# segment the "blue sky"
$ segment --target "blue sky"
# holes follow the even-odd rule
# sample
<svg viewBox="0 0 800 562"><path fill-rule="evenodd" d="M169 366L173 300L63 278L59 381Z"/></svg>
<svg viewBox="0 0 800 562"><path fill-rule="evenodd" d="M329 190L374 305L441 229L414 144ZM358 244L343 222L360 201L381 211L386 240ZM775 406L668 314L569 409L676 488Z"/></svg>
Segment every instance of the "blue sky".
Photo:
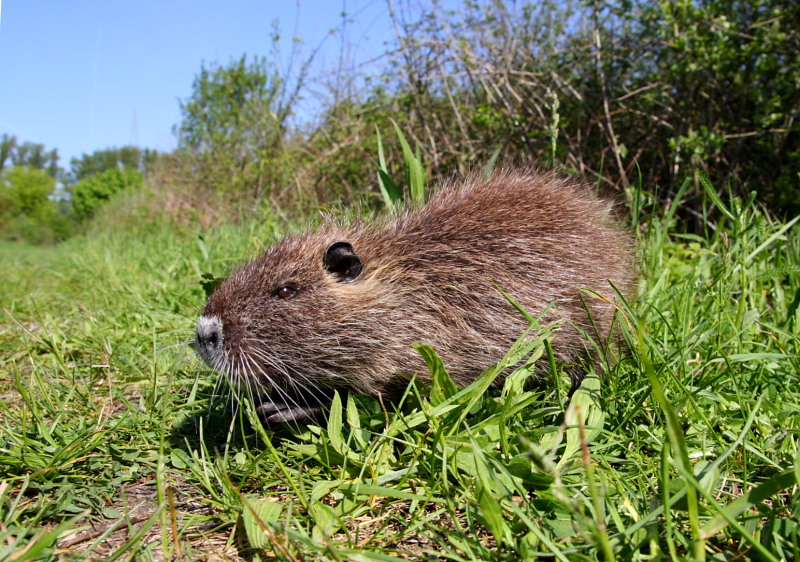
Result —
<svg viewBox="0 0 800 562"><path fill-rule="evenodd" d="M345 31L348 58L356 63L370 60L382 52L384 42L393 37L385 0L234 0L227 2L204 0L0 0L0 133L16 135L20 141L36 142L59 150L61 167L68 168L70 158L101 149L130 144L166 151L175 147L172 128L180 119L178 100L190 96L192 80L203 62L227 63L244 55L270 56L273 21L280 21L283 68L288 65L293 36L300 38L305 56L321 45L314 74L324 76L338 67L342 33L329 34L342 23L341 14L345 10L352 18ZM305 110L310 112L325 100L306 98Z"/></svg>

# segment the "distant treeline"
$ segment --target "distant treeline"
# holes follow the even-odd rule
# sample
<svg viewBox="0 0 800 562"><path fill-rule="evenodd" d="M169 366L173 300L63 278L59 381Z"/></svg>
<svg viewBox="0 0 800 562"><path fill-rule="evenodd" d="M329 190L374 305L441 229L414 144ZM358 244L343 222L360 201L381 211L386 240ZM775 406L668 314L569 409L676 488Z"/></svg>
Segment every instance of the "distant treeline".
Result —
<svg viewBox="0 0 800 562"><path fill-rule="evenodd" d="M15 136L4 134L0 139L0 238L39 244L50 244L66 239L79 230L81 223L92 217L96 211L119 192L142 185L144 173L157 157L156 152L135 147L114 148L101 150L72 159L69 171L58 167L58 150L46 150L44 145L28 142L19 142Z"/></svg>
<svg viewBox="0 0 800 562"><path fill-rule="evenodd" d="M691 230L704 215L696 172L702 169L714 185L743 197L758 190L758 200L780 216L800 213L800 3L776 0L610 1L464 2L456 12L433 3L424 11L408 0L388 4L397 37L386 49L384 71L372 76L337 76L335 80L310 75L311 59L287 72L259 57L203 66L194 81L192 95L181 103L182 120L175 128L179 148L168 154L141 153L132 167L117 161L116 168L148 171L159 209L183 220L238 217L266 202L290 213L338 200L377 201L377 130L382 131L387 154L399 160L392 120L416 143L434 181L498 158L499 163L557 166L619 191L637 183L661 200L669 201L686 181L690 182L679 216ZM295 115L300 99L324 83L333 101L309 122L299 123ZM75 216L89 217L97 205L79 209L76 187L83 180L74 163L65 183Z"/></svg>

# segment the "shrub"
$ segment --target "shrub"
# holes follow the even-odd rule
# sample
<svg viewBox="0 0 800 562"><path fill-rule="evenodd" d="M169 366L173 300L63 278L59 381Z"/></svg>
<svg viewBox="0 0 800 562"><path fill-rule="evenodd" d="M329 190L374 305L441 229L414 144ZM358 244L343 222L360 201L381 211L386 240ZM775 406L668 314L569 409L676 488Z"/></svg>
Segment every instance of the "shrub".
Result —
<svg viewBox="0 0 800 562"><path fill-rule="evenodd" d="M61 213L53 197L56 184L54 178L45 171L28 167L16 166L1 173L0 178L0 237L8 240L21 241L37 244L49 244L68 237L72 232L72 226L68 218Z"/></svg>
<svg viewBox="0 0 800 562"><path fill-rule="evenodd" d="M113 168L101 173L89 176L70 188L74 213L79 219L85 219L90 217L115 194L127 189L135 189L140 187L143 181L142 174L135 170L129 169Z"/></svg>

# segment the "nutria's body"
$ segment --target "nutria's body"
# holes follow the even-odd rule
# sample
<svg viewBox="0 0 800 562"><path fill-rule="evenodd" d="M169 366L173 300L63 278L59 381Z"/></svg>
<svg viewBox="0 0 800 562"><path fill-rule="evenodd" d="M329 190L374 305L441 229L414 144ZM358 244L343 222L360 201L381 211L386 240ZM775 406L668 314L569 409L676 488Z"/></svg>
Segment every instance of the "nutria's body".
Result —
<svg viewBox="0 0 800 562"><path fill-rule="evenodd" d="M609 203L591 197L586 186L545 173L504 172L484 181L474 176L436 192L427 205L378 224L341 226L330 221L315 232L288 237L231 276L210 296L198 324L196 346L201 356L213 367L226 373L237 387L244 385L259 396L272 393L264 410L272 420L299 420L319 408L318 390L337 388L375 395L395 389L413 374L425 377L425 364L411 344L426 343L437 351L455 382L466 385L503 355L529 324L498 290L498 286L535 317L553 300L557 301L548 320L563 319L587 333L608 337L615 308L615 288L628 295L633 285L632 246L628 233L609 220ZM566 324L551 340L558 360L576 361L585 355L585 343L575 328ZM604 297L591 296L581 289L588 289ZM582 296L592 313L590 322Z"/></svg>

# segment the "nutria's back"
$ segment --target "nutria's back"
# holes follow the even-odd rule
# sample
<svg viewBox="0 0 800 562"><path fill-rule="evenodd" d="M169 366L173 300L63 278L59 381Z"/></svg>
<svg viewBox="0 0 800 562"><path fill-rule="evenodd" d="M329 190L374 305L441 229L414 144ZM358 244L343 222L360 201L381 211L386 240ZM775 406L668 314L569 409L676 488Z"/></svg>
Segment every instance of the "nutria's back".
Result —
<svg viewBox="0 0 800 562"><path fill-rule="evenodd" d="M462 183L443 187L425 206L379 224L343 226L330 222L315 232L287 238L230 277L210 297L198 324L196 344L199 353L211 366L225 372L236 386L246 385L259 396L272 392L267 411L276 419L299 419L309 410L303 402L316 401L321 389L340 388L374 395L396 389L414 373L424 377L426 366L411 344L428 343L438 352L456 383L467 384L503 355L529 324L494 286L498 286L535 317L553 300L557 301L547 320L563 319L587 333L608 337L617 297L610 283L627 295L634 284L631 236L609 219L609 202L593 198L586 186L546 173L503 172L485 181L474 175ZM567 325L557 332L552 341L557 358L575 362L584 355L585 345L577 329ZM594 328L586 312L582 296L591 311ZM581 289L600 294L600 299Z"/></svg>

